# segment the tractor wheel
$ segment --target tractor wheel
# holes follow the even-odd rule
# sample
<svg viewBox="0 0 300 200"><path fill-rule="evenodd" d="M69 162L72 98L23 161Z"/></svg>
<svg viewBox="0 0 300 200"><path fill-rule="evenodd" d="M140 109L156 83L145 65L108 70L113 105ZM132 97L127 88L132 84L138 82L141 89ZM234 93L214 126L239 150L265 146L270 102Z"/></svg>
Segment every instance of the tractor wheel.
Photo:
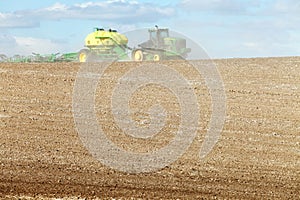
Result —
<svg viewBox="0 0 300 200"><path fill-rule="evenodd" d="M88 57L90 53L91 52L87 49L84 49L80 50L78 54L78 58L79 62L87 62Z"/></svg>
<svg viewBox="0 0 300 200"><path fill-rule="evenodd" d="M155 54L153 57L153 60L156 61L160 61L161 60L161 56L159 54Z"/></svg>
<svg viewBox="0 0 300 200"><path fill-rule="evenodd" d="M144 60L144 56L142 50L138 49L139 50L134 50L132 54L132 59L135 61L143 61Z"/></svg>

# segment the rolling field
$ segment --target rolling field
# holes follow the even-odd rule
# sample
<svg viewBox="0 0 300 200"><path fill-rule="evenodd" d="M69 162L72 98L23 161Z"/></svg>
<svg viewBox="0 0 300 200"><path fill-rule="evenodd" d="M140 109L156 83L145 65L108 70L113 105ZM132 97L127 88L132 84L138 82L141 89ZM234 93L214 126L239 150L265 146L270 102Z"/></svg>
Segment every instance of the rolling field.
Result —
<svg viewBox="0 0 300 200"><path fill-rule="evenodd" d="M75 126L72 109L73 88L81 63L38 63L26 64L0 63L0 198L30 197L41 198L135 198L188 199L206 198L237 199L300 199L300 57L279 58L226 59L214 61L223 80L226 96L226 112L225 123L220 137L213 149L204 159L199 159L198 155L206 133L211 113L211 99L202 77L197 75L193 69L185 66L186 62L164 62L192 81L191 87L195 94L200 108L200 124L193 142L184 155L167 167L154 172L134 174L116 171L98 162L83 145ZM130 106L135 109L141 109L140 113L134 114L133 119L141 124L148 120L146 108L160 97L164 98L159 102L171 113L167 117L167 126L150 140L137 139L127 135L117 126L111 108L111 93L119 78L138 64L131 62L115 63L105 71L105 75L98 83L95 99L95 109L98 121L102 126L109 139L126 150L137 152L151 152L166 146L181 119L175 114L180 110L180 106L170 92L155 86L142 90L131 99Z"/></svg>

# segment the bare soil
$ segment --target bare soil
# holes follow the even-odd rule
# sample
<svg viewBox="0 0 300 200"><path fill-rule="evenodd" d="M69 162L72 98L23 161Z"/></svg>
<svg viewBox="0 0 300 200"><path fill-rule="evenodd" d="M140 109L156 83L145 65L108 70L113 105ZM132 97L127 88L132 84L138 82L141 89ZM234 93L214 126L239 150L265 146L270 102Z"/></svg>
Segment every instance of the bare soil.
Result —
<svg viewBox="0 0 300 200"><path fill-rule="evenodd" d="M202 160L197 157L207 129L211 111L211 100L203 79L197 76L193 69L184 67L184 62L167 62L190 80L194 79L193 87L201 109L201 125L194 141L186 153L177 161L161 170L149 173L131 174L111 169L97 161L82 144L75 127L72 109L72 97L76 76L82 64L77 63L38 63L24 64L0 63L0 198L7 198L118 198L136 198L187 199L207 198L236 199L300 199L300 57L278 58L227 59L214 61L224 82L226 97L226 120L220 139L208 156ZM104 128L109 138L124 149L141 152L153 151L167 144L179 122L176 114L168 115L167 128L149 141L135 139L125 134L117 127L110 109L110 93L119 78L137 63L115 63L107 72L98 85L95 106L99 122ZM132 107L142 109L141 113L132 118L138 122L147 118L146 111L147 105L163 95L162 103L167 110L175 113L180 110L180 105L176 102L176 98L161 88L151 87L134 96L130 103Z"/></svg>

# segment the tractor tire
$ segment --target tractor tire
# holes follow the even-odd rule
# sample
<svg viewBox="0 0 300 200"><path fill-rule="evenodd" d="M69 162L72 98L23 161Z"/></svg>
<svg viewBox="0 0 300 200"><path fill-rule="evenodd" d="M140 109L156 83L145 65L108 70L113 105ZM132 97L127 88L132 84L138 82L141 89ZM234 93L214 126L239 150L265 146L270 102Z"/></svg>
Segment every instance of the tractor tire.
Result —
<svg viewBox="0 0 300 200"><path fill-rule="evenodd" d="M158 54L154 54L153 59L153 61L160 61L161 60L161 56Z"/></svg>
<svg viewBox="0 0 300 200"><path fill-rule="evenodd" d="M141 49L137 49L133 51L132 54L132 60L137 61L143 61L144 59L143 51Z"/></svg>
<svg viewBox="0 0 300 200"><path fill-rule="evenodd" d="M88 60L89 54L90 56L90 51L87 49L83 49L81 50L80 50L78 54L78 58L79 62L87 62Z"/></svg>

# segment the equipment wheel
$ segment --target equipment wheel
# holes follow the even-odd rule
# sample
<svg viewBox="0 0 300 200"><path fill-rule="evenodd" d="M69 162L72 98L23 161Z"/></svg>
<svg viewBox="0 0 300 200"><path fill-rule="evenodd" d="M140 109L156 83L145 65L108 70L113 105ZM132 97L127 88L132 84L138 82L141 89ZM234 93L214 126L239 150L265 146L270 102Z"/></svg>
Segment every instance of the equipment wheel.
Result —
<svg viewBox="0 0 300 200"><path fill-rule="evenodd" d="M153 60L156 61L160 61L161 60L161 56L159 54L155 54L153 57Z"/></svg>
<svg viewBox="0 0 300 200"><path fill-rule="evenodd" d="M91 52L87 49L84 49L80 50L78 54L78 58L79 62L87 62L88 57L90 53Z"/></svg>
<svg viewBox="0 0 300 200"><path fill-rule="evenodd" d="M138 49L136 50L134 50L132 54L132 59L135 61L143 61L144 60L144 56L142 50Z"/></svg>

